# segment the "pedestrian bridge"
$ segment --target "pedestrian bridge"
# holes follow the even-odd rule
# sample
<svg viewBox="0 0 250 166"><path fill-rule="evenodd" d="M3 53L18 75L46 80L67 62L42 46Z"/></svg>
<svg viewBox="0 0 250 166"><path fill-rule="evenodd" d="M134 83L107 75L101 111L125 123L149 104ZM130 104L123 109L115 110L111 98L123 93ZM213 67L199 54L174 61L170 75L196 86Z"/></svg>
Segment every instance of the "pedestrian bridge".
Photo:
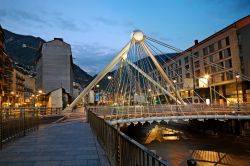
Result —
<svg viewBox="0 0 250 166"><path fill-rule="evenodd" d="M194 119L198 119L196 120L203 121L209 119L221 120L222 121L235 119L236 120L250 120L250 105L246 105L238 107L239 106L223 106L193 105L189 105L173 105L139 106L118 106L114 107L102 106L88 106L87 108L94 113L105 120L112 125L128 125L131 123L135 124L148 122L151 123L155 121L158 122L164 121L166 122L171 121L175 121L179 120L188 121Z"/></svg>
<svg viewBox="0 0 250 166"><path fill-rule="evenodd" d="M186 69L181 70L181 61L177 61L163 52L174 51L179 55L182 51L174 47L147 36L141 31L137 31L132 32L131 39L128 43L117 55L111 62L81 93L70 105L66 110L72 110L81 99L87 96L91 90L94 94L95 101L94 106L87 106L90 110L107 121L112 125L121 124L153 122L182 120L187 121L193 119L203 120L210 119L226 120L231 119L250 119L250 106L241 103L237 94L237 99L233 101L228 99L222 92L212 88L209 80L212 76L207 75L202 79L198 78L190 69ZM206 94L201 94L193 87L194 79L201 81L205 79L202 83L202 88L206 88ZM183 77L184 71L190 74L191 78L191 83L187 86ZM245 76L235 71L228 71L231 75L236 76L236 79L245 79ZM218 65L211 62L211 65L222 71L227 70L226 68L219 68ZM172 67L167 65L166 61L173 61ZM182 96L183 89L189 93ZM194 103L193 99L199 99L198 103ZM193 101L186 100L188 95ZM194 55L190 55L190 58L198 58ZM215 105L219 103L223 103L223 105ZM175 65L176 70L172 69ZM171 71L166 68L172 68ZM190 87L186 90L184 87Z"/></svg>

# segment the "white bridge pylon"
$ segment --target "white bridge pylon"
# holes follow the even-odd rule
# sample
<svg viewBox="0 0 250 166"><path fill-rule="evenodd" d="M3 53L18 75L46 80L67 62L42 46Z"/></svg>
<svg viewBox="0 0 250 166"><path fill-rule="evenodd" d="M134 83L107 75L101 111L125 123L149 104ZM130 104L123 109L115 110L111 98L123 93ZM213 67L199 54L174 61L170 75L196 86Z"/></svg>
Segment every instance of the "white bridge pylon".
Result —
<svg viewBox="0 0 250 166"><path fill-rule="evenodd" d="M104 70L86 87L81 93L65 110L65 111L70 110L72 110L75 105L84 97L89 93L91 89L95 87L101 79L102 80L106 75L106 74L110 72L113 68L116 65L120 62L124 61L129 65L135 70L142 75L145 79L156 87L160 89L163 93L173 100L176 101L176 104L185 105L185 103L180 96L175 87L173 83L169 78L151 51L148 47L144 42L146 37L142 31L137 30L132 33L131 38L131 39L128 43L118 54ZM134 63L127 59L127 55L134 45L139 45L141 49L145 52L152 62L156 69L160 74L164 81L165 81L166 85L169 85L169 90L168 90L162 86L162 85L157 82L148 74L141 69ZM174 95L170 93L173 91Z"/></svg>

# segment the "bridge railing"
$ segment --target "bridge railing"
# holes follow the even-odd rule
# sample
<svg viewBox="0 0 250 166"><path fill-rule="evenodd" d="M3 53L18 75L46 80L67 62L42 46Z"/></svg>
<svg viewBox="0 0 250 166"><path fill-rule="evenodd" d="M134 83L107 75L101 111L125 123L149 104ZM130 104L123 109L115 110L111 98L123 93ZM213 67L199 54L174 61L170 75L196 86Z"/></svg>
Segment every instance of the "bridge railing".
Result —
<svg viewBox="0 0 250 166"><path fill-rule="evenodd" d="M171 116L180 116L201 115L250 115L250 105L248 104L237 106L239 105L232 105L228 106L222 105L214 105L198 104L195 104L191 105L164 105L142 106L117 106L113 107L109 106L93 106L87 107L90 109L99 116L100 116L107 120L118 119L123 119L139 117Z"/></svg>
<svg viewBox="0 0 250 166"><path fill-rule="evenodd" d="M14 107L12 108L0 108L0 148L1 150L3 144L8 142L11 140L21 136L25 136L27 132L33 131L38 129L40 120L42 118L49 115L58 115L60 114L62 109L60 108L49 108L33 107L23 108L19 107Z"/></svg>
<svg viewBox="0 0 250 166"><path fill-rule="evenodd" d="M89 122L92 129L95 133L96 134L99 141L102 145L112 166L117 166L115 165L124 166L132 165L137 166L141 165L146 166L166 166L168 162L161 160L161 158L154 153L150 151L146 148L121 132L120 132L118 126L116 129L115 127L108 124L105 120L94 113L89 109L88 110L88 122Z"/></svg>

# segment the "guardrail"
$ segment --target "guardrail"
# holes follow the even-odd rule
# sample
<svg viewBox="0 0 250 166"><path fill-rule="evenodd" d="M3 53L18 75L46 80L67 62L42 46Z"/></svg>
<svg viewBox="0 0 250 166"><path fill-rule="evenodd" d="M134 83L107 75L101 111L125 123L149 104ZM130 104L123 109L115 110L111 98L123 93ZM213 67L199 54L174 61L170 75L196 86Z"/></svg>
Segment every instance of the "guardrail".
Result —
<svg viewBox="0 0 250 166"><path fill-rule="evenodd" d="M234 106L223 106L215 105L211 106L205 105L165 105L145 106L141 106L137 105L139 106L117 106L113 107L109 106L89 106L87 107L97 114L102 117L106 120L125 119L142 117L146 118L147 117L161 117L159 116L165 117L176 116L209 115L230 115L234 116L236 115L249 116L250 114L250 105L241 105L240 107Z"/></svg>
<svg viewBox="0 0 250 166"><path fill-rule="evenodd" d="M162 160L161 158L154 153L150 151L146 148L132 139L121 132L120 132L118 127L116 130L116 128L108 124L103 118L99 117L91 111L88 108L88 122L89 122L92 129L95 133L96 134L99 141L102 145L110 162L111 165L114 166L118 165L121 166L126 166L130 165L137 166L143 165L144 166L167 166L167 162Z"/></svg>
<svg viewBox="0 0 250 166"><path fill-rule="evenodd" d="M39 122L40 118L49 115L57 115L61 114L61 108L40 108L36 107L28 108L18 108L15 107L11 108L0 108L0 149L2 149L2 145L5 143L9 142L9 141L21 136L25 136L27 132L30 132L38 129L39 125Z"/></svg>

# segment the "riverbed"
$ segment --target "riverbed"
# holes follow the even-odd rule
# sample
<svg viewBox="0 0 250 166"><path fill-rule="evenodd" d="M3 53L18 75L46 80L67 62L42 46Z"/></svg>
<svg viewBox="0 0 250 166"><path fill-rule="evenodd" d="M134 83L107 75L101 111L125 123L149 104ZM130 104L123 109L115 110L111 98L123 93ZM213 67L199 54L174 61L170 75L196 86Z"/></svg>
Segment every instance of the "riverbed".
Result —
<svg viewBox="0 0 250 166"><path fill-rule="evenodd" d="M202 166L211 166L215 165L219 166L225 165L246 166L250 166L250 140L247 138L241 138L234 136L220 136L204 134L186 131L166 124L152 124L145 127L140 127L130 126L125 132L131 137L147 147L168 162L172 166L187 166L187 160L191 158L197 160L197 165Z"/></svg>

